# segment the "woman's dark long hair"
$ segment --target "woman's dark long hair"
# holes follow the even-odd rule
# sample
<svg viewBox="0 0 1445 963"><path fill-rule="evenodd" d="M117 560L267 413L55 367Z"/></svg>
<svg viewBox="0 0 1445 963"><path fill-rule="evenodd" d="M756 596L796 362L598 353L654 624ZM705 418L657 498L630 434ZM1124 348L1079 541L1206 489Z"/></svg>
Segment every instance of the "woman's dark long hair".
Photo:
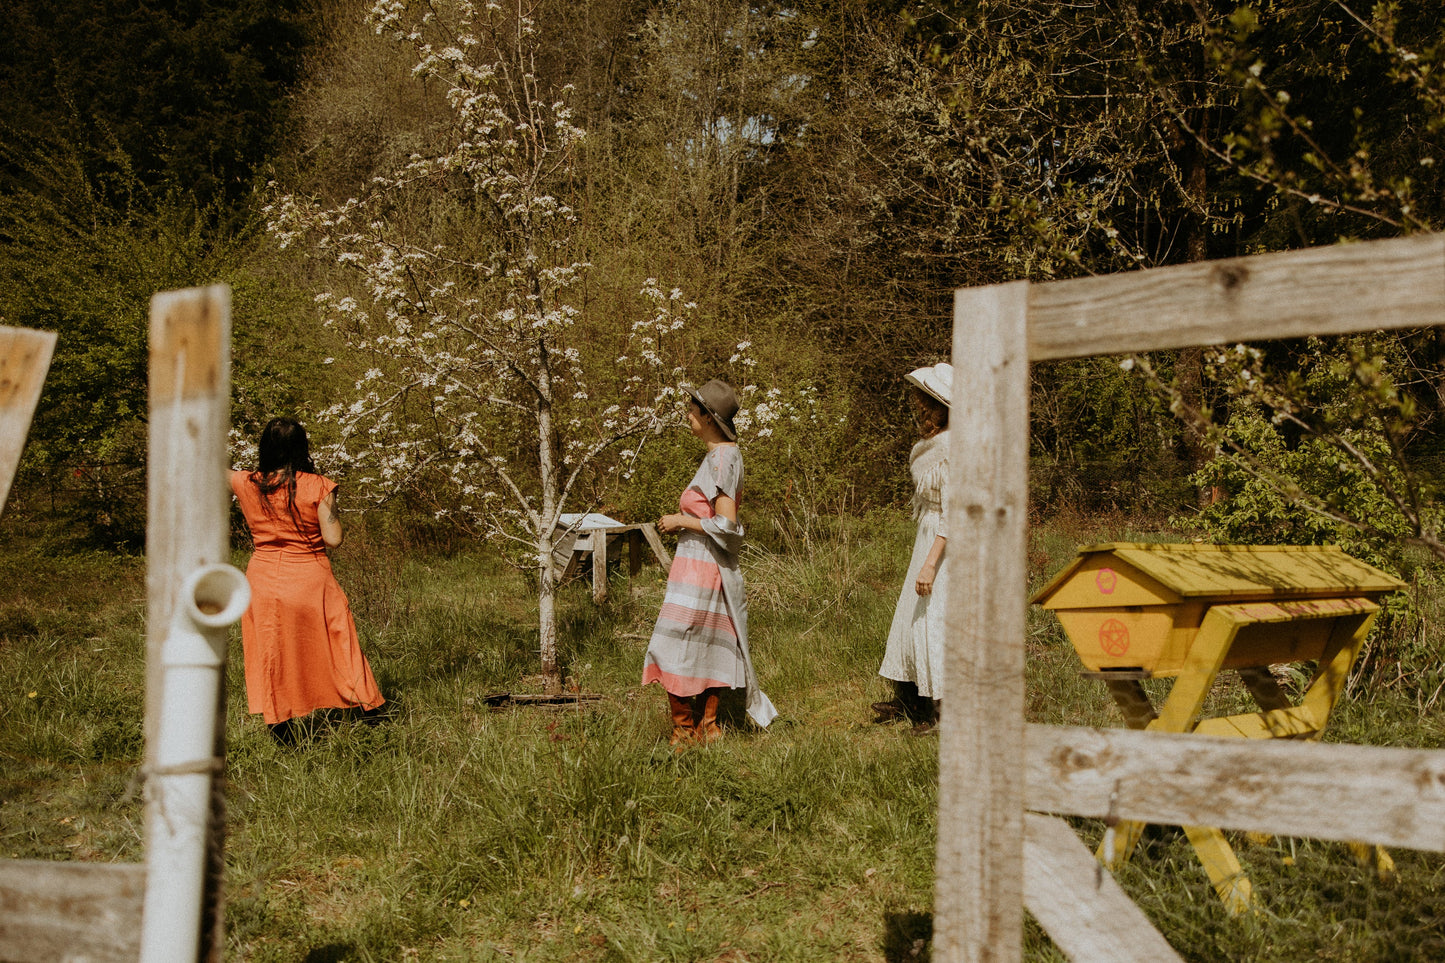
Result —
<svg viewBox="0 0 1445 963"><path fill-rule="evenodd" d="M259 439L259 466L250 476L260 492L263 508L269 515L275 512L269 496L284 487L286 491L287 513L299 524L295 510L296 472L318 473L309 453L309 442L304 427L294 419L278 417L268 422Z"/></svg>

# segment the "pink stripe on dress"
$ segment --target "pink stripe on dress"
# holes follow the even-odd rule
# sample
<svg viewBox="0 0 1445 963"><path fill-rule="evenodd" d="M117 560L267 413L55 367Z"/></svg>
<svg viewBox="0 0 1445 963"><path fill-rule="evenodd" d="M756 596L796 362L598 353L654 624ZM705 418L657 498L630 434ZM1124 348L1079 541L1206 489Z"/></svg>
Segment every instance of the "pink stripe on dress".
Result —
<svg viewBox="0 0 1445 963"><path fill-rule="evenodd" d="M669 582L677 582L711 590L720 590L722 586L721 573L716 563L710 559L701 559L677 555L674 559L668 575Z"/></svg>
<svg viewBox="0 0 1445 963"><path fill-rule="evenodd" d="M659 614L659 622L669 621L685 627L699 627L714 630L736 640L736 630L731 618L726 612L720 613L709 612L674 603L664 602Z"/></svg>
<svg viewBox="0 0 1445 963"><path fill-rule="evenodd" d="M666 672L654 663L650 663L645 666L642 681L643 686L656 681L661 683L666 691L680 697L696 695L709 688L727 687L728 683L714 679L698 678Z"/></svg>
<svg viewBox="0 0 1445 963"><path fill-rule="evenodd" d="M682 495L680 499L680 507L682 511L694 517L705 519L713 517L715 513L712 505L703 493L690 487Z"/></svg>

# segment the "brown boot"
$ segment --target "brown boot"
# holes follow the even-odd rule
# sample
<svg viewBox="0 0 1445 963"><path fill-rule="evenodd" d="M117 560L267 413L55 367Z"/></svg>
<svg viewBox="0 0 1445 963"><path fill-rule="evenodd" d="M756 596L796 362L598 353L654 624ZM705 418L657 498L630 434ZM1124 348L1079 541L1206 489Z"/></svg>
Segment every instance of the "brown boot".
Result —
<svg viewBox="0 0 1445 963"><path fill-rule="evenodd" d="M697 726L697 738L704 743L711 743L722 736L722 731L717 723L717 716L720 698L720 688L709 688L699 697L701 704L701 718Z"/></svg>
<svg viewBox="0 0 1445 963"><path fill-rule="evenodd" d="M679 751L687 744L693 741L696 737L691 700L679 697L669 692L668 697L673 728L669 744Z"/></svg>

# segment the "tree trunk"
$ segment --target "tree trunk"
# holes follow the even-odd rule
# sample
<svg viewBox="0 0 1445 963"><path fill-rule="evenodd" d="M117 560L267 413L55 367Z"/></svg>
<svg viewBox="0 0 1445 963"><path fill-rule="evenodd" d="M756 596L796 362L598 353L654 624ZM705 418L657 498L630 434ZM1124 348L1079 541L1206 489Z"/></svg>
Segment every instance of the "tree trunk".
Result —
<svg viewBox="0 0 1445 963"><path fill-rule="evenodd" d="M557 652L556 581L552 560L552 532L540 534L537 541L539 561L539 598L538 602L541 664L545 693L551 695L559 694L562 688Z"/></svg>
<svg viewBox="0 0 1445 963"><path fill-rule="evenodd" d="M560 484L556 445L552 422L549 353L546 341L538 343L539 365L537 407L538 451L542 501L539 526L536 532L539 579L539 645L545 693L560 694L562 687L557 655L556 583L552 557L553 536L559 510Z"/></svg>
<svg viewBox="0 0 1445 963"><path fill-rule="evenodd" d="M1207 202L1207 159L1198 138L1209 137L1209 117L1206 107L1191 111L1195 137L1184 133L1181 163L1184 175L1183 222L1185 261L1190 264L1207 260L1207 228L1204 206ZM1202 411L1204 407L1204 370L1202 348L1190 347L1180 350L1176 363L1176 380L1182 401L1193 410ZM1204 436L1190 421L1184 420L1183 439L1189 471L1196 474L1213 456ZM1214 487L1196 488L1197 505L1203 509L1218 499L1222 493ZM1203 52L1196 50L1196 78L1202 78L1204 73ZM1202 93L1198 102L1204 103Z"/></svg>

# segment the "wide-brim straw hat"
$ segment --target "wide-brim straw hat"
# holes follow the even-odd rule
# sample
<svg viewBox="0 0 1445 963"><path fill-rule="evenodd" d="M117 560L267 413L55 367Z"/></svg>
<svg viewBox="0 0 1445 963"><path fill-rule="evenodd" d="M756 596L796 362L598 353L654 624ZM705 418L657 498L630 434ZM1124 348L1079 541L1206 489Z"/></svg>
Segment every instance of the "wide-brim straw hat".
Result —
<svg viewBox="0 0 1445 963"><path fill-rule="evenodd" d="M727 440L736 441L736 432L733 419L740 408L736 393L731 385L720 379L712 379L700 388L687 387L688 393L712 418Z"/></svg>
<svg viewBox="0 0 1445 963"><path fill-rule="evenodd" d="M940 363L935 365L916 369L905 376L905 380L925 393L947 406L951 406L951 394L953 378L953 369L949 363Z"/></svg>

